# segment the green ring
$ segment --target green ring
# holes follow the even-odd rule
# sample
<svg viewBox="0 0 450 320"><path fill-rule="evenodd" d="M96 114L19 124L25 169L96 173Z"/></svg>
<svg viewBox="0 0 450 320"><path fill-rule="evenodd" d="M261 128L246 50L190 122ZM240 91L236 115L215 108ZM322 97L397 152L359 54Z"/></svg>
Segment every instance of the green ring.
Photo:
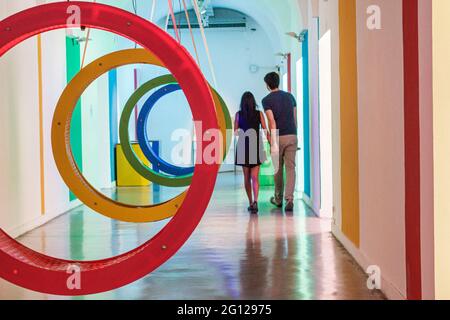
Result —
<svg viewBox="0 0 450 320"><path fill-rule="evenodd" d="M173 176L157 172L142 163L142 162L135 153L131 145L129 133L129 122L134 109L138 102L145 94L154 89L161 86L173 83L177 83L176 79L171 75L164 75L151 80L145 83L134 92L126 103L121 116L119 133L120 135L120 143L125 157L133 169L144 178L157 184L162 186L173 187L182 187L189 186L192 181L193 174L181 176ZM214 88L213 90L217 95L221 104L221 108L224 114L227 132L227 138L226 136L227 145L224 154L224 160L227 155L231 144L232 135L230 129L232 129L232 122L229 111L224 101Z"/></svg>
<svg viewBox="0 0 450 320"><path fill-rule="evenodd" d="M216 90L216 89L212 88L212 89L217 96L219 100L224 114L226 130L227 135L226 138L226 147L224 151L224 160L225 160L229 152L231 145L233 137L233 125L230 113L228 108L225 102L222 97Z"/></svg>

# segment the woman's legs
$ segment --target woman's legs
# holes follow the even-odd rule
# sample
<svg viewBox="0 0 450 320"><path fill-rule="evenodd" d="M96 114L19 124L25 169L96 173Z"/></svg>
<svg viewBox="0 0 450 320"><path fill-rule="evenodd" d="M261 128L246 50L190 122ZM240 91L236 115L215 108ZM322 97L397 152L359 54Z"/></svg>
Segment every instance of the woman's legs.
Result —
<svg viewBox="0 0 450 320"><path fill-rule="evenodd" d="M259 196L259 191L260 187L259 180L260 166L255 166L257 167L251 168L251 174L250 172L253 189L254 201L257 202L258 202Z"/></svg>
<svg viewBox="0 0 450 320"><path fill-rule="evenodd" d="M249 204L252 205L253 203L252 186L251 177L251 168L243 167L244 179L245 187L247 195L249 200Z"/></svg>

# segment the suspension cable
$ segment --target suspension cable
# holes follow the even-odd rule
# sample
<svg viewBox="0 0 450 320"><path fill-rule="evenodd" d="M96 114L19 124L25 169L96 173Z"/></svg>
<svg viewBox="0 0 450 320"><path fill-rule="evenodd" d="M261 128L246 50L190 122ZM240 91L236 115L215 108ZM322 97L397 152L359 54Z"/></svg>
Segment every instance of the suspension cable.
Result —
<svg viewBox="0 0 450 320"><path fill-rule="evenodd" d="M218 88L217 84L217 80L212 60L210 52L208 45L206 36L201 17L200 12L200 10L198 6L197 0L191 0L194 7L194 10L196 14L199 25L205 48L208 59L209 66L213 80L215 88L217 89Z"/></svg>
<svg viewBox="0 0 450 320"><path fill-rule="evenodd" d="M172 0L168 0L170 14L172 19L174 31L175 31L175 35L179 43L181 43L181 40L179 32L177 25L175 14L174 12Z"/></svg>
<svg viewBox="0 0 450 320"><path fill-rule="evenodd" d="M182 0L183 5L186 17L187 22L191 37L198 65L199 65L200 68L200 61L198 51L196 44L194 35L192 27L190 20L189 14L185 0Z"/></svg>
<svg viewBox="0 0 450 320"><path fill-rule="evenodd" d="M152 3L150 18L150 21L153 22L156 9L156 0L153 0Z"/></svg>
<svg viewBox="0 0 450 320"><path fill-rule="evenodd" d="M85 44L83 52L82 60L80 68L81 70L84 66L87 53L87 49L88 47L89 41L91 30L91 28L88 28L87 31L87 35ZM93 0L93 3L96 3L96 0Z"/></svg>

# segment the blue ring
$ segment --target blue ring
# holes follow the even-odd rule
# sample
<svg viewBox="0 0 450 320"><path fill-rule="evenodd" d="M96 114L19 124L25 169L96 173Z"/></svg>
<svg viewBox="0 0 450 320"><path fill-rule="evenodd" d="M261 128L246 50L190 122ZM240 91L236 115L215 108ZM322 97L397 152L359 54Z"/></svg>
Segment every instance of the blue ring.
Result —
<svg viewBox="0 0 450 320"><path fill-rule="evenodd" d="M194 173L194 167L181 167L173 165L165 161L155 153L155 152L152 148L148 138L147 129L146 131L150 112L159 100L166 95L182 89L178 84L169 84L154 92L145 102L139 114L137 126L137 134L138 142L142 151L148 160L159 170L175 176L182 176L192 174Z"/></svg>

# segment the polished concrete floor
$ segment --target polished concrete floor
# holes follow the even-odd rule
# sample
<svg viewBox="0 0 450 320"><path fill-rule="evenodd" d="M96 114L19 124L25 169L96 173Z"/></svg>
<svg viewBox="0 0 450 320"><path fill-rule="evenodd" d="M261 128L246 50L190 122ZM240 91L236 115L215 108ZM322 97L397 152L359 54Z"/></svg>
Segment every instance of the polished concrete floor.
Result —
<svg viewBox="0 0 450 320"><path fill-rule="evenodd" d="M126 287L111 292L75 299L375 299L383 299L381 292L372 292L367 289L365 275L353 259L331 234L331 222L314 216L301 201L297 201L294 214L287 214L263 202L271 196L270 189L261 190L260 215L251 217L246 211L247 206L240 175L222 174L219 178L214 196L203 220L194 234L178 254L152 274ZM137 225L112 221L96 214L84 207L80 207L19 238L20 242L38 251L65 259L90 260L105 258L126 252L145 242L163 228L166 222L150 224ZM144 204L154 201L164 201L179 190L162 189L159 193L147 188L130 188L108 192L117 200L135 204ZM0 279L0 299L66 299L33 292L14 286Z"/></svg>

